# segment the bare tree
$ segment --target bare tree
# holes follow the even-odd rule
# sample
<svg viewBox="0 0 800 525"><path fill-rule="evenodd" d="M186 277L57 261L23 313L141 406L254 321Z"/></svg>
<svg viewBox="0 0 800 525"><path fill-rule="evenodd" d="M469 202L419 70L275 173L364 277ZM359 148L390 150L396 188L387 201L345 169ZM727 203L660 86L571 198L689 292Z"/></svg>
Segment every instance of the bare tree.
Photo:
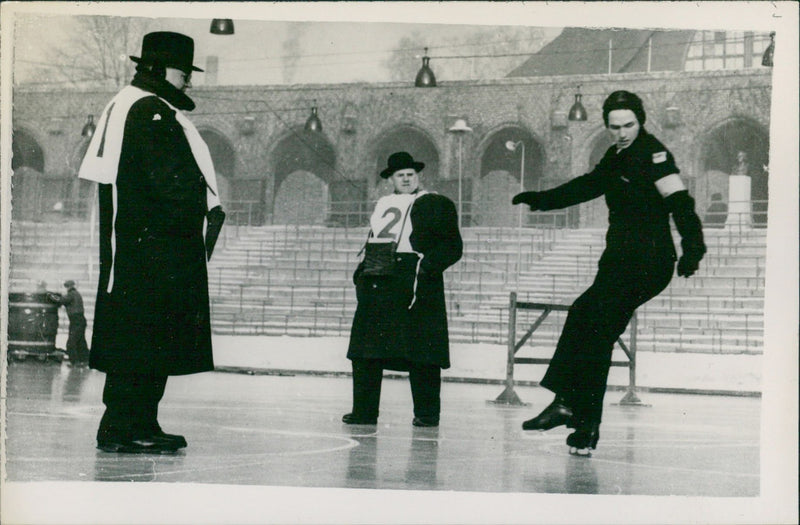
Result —
<svg viewBox="0 0 800 525"><path fill-rule="evenodd" d="M421 65L421 57L423 53L423 48L427 46L426 42L431 38L419 31L415 31L410 34L400 39L395 50L390 55L382 64L388 69L391 80L398 81L413 81Z"/></svg>
<svg viewBox="0 0 800 525"><path fill-rule="evenodd" d="M283 52L282 63L283 79L285 84L291 84L297 72L297 68L302 50L302 41L305 34L310 26L309 22L289 22L286 28L287 35L282 45Z"/></svg>
<svg viewBox="0 0 800 525"><path fill-rule="evenodd" d="M137 54L139 45L149 23L148 19L121 17L95 16L82 16L75 19L74 30L65 45L52 46L47 49L45 61L37 64L31 76L31 82L50 88L54 85L62 85L82 89L103 89L120 88L130 82L135 68L128 56Z"/></svg>

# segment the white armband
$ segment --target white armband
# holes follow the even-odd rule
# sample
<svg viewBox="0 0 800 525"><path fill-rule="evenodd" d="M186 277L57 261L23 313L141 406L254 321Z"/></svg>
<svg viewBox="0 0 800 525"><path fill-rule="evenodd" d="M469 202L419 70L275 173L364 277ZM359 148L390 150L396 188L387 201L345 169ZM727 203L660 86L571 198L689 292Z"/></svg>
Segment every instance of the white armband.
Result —
<svg viewBox="0 0 800 525"><path fill-rule="evenodd" d="M663 198L665 198L674 193L685 190L686 188L682 180L678 174L671 174L657 180L655 182L656 187Z"/></svg>

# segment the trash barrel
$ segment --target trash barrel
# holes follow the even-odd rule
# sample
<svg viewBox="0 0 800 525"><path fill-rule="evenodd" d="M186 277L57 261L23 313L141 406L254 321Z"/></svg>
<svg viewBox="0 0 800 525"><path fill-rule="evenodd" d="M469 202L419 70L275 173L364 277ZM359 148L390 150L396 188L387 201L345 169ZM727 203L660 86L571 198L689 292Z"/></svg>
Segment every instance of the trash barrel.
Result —
<svg viewBox="0 0 800 525"><path fill-rule="evenodd" d="M50 355L55 354L55 340L59 323L58 311L59 305L49 301L46 293L10 293L8 304L8 351L10 356L23 357L30 355L45 359Z"/></svg>

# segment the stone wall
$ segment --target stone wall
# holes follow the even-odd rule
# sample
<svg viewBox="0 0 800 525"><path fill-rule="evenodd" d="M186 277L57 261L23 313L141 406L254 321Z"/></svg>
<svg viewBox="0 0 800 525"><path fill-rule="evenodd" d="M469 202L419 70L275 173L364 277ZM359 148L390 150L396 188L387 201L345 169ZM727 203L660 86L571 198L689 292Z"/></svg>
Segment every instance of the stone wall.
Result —
<svg viewBox="0 0 800 525"><path fill-rule="evenodd" d="M752 143L768 150L771 89L771 70L743 70L706 72L670 72L504 79L488 81L443 82L437 88L416 88L407 84L357 84L194 88L190 93L198 106L190 116L202 133L213 134L233 158L223 183L223 201L233 208L245 200L258 209L259 221L270 222L276 210L286 214L286 201L308 202L303 187L330 200L356 200L367 204L389 189L377 174L385 164L387 152L406 149L428 165L424 177L427 185L457 200L459 172L459 145L461 141L463 210L473 209L475 225L488 216L496 223L515 219L514 211L503 205L517 188L519 152L500 153L507 138L524 141L526 148L525 188L548 188L588 171L593 153L606 146L601 111L603 99L612 91L623 88L637 93L644 99L648 129L671 149L701 211L720 186L718 170L707 178L709 155L723 155L730 123L741 123L758 137ZM90 113L97 119L113 92L29 92L19 89L14 92L13 126L35 140L44 152L44 177L74 181L86 141L79 133ZM606 206L600 199L580 206L580 226L603 226ZM565 117L579 84L589 119L585 122L567 122ZM324 127L321 134L306 133L302 127L315 104ZM55 198L91 199L91 192L61 185ZM457 118L464 118L473 130L459 138L448 130ZM485 167L494 162L507 163L506 173ZM308 172L319 178L324 189L308 180ZM320 215L316 209L312 222L319 222ZM542 156L528 158L538 149ZM751 140L737 136L730 140Z"/></svg>

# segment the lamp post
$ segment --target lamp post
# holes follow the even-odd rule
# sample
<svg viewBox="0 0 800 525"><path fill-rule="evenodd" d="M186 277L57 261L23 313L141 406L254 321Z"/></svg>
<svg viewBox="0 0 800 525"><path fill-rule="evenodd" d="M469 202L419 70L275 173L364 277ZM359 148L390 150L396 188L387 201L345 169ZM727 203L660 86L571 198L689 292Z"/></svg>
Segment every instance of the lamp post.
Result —
<svg viewBox="0 0 800 525"><path fill-rule="evenodd" d="M457 135L459 140L459 151L458 160L459 164L458 175L458 225L460 230L462 226L462 188L463 170L462 166L463 146L463 137L465 133L472 132L472 128L469 127L464 119L457 119L452 127L449 128L449 131Z"/></svg>
<svg viewBox="0 0 800 525"><path fill-rule="evenodd" d="M524 185L525 169L525 148L523 140L516 142L510 140L505 143L505 147L510 151L514 152L519 148L521 151L521 159L520 178L519 193L525 191ZM522 222L523 208L521 205L518 211L518 247L517 270L517 282L519 282L521 263Z"/></svg>

